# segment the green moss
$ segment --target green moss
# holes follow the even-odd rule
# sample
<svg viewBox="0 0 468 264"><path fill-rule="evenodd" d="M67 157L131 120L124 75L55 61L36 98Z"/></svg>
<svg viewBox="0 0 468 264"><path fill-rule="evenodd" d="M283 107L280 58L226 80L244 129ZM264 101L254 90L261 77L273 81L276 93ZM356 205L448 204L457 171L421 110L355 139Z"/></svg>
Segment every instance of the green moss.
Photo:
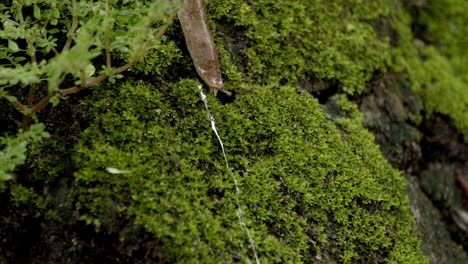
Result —
<svg viewBox="0 0 468 264"><path fill-rule="evenodd" d="M224 106L210 96L209 101L228 154L229 162L240 184L242 206L262 263L311 263L317 258L336 259L342 263L368 263L372 261L394 263L428 263L419 249L419 242L411 232L412 219L409 215L402 177L383 158L371 135L362 128L357 107L342 97L337 104L348 118L338 118L335 123L326 121L317 102L309 96L294 94L297 78L302 75L338 81L342 89L350 93L361 92L374 71L385 70L391 54L388 36L377 36L373 26L377 20L391 17L394 1L322 1L304 5L303 1L223 1L208 1L211 24L228 33L217 38L222 56L223 73L227 89L236 91L236 100ZM87 101L93 121L76 148L75 160L79 169L75 174L77 187L72 195L84 221L105 232L120 233L121 241L132 240L128 235L142 228L151 234L167 260L176 263L215 263L235 261L248 262L253 260L247 238L239 224L236 213L235 190L215 137L211 130L194 82L185 80L176 84L154 87L132 79L122 84L102 89ZM173 62L165 63L157 51L135 72L149 74L152 68L164 70ZM131 172L111 175L106 168L113 168ZM289 83L278 90L271 88L278 83ZM169 45L170 54L181 55Z"/></svg>
<svg viewBox="0 0 468 264"><path fill-rule="evenodd" d="M389 64L393 70L407 73L415 91L424 99L426 110L450 115L460 129L465 129L466 103L460 99L465 81L458 76L462 68L454 64L451 47L414 44L407 14L395 0L272 1L206 0L212 29L224 33L217 36L226 88L236 93L234 102L223 105L210 95L209 101L228 154L229 162L240 184L242 207L262 263L312 263L319 259L334 259L341 263L428 263L419 248L419 242L411 230L412 219L409 214L403 179L383 158L371 134L363 129L357 107L341 96L336 105L347 117L334 117L333 122L325 118L317 101L309 96L296 94L297 80L304 77L336 81L340 89L350 94L362 92L365 84L375 71L386 71ZM178 47L180 40L165 41L127 74L162 77L158 87L128 77L125 81L99 87L86 101L90 123L74 150L75 181L71 191L79 219L105 233L119 234L122 243L144 243L134 237L143 229L149 235L156 255L171 263L195 263L252 262L252 252L236 214L235 188L209 124L194 81L188 80L167 84L167 72L172 71L177 79L184 75L174 69L193 69L187 54ZM65 167L48 168L59 162L64 149L50 143L57 152L37 161L32 177L35 181L45 174L49 183L65 173ZM21 188L15 191L14 201L33 201L37 195L31 191L33 197ZM457 103L440 103L436 100L441 94L445 98L457 98ZM109 168L130 172L112 174ZM281 89L271 88L280 83Z"/></svg>
<svg viewBox="0 0 468 264"><path fill-rule="evenodd" d="M406 71L411 82L412 88L419 96L422 100L424 104L424 108L428 114L435 112L449 116L452 120L455 126L463 133L468 133L468 89L466 89L468 82L464 81L462 75L456 73L454 66L447 57L443 56L434 46L421 46L416 48L418 55L410 54L412 55L405 54L398 58L399 67L405 68L402 71Z"/></svg>
<svg viewBox="0 0 468 264"><path fill-rule="evenodd" d="M162 43L155 49L152 50L135 65L128 70L138 74L145 74L143 75L153 74L160 75L167 70L169 66L179 62L182 58L181 51L175 47L174 42L164 39ZM127 60L131 59L128 55ZM126 54L122 54L123 57Z"/></svg>
<svg viewBox="0 0 468 264"><path fill-rule="evenodd" d="M306 95L297 95L292 86L274 90L270 86L246 85L238 87L236 101L225 106L210 96L209 101L228 154L228 160L239 182L244 213L262 263L291 263L311 262L315 255L333 254L343 263L367 263L371 259L392 263L427 263L418 248L418 241L410 232L411 223L401 176L386 162L373 142L372 136L359 125L358 119L339 119L339 130L324 118L317 101ZM121 232L121 239L125 241L128 231L142 227L155 237L170 262L179 263L217 263L239 259L245 262L252 259L246 236L237 220L234 186L230 175L226 169L220 149L209 125L195 82L183 81L171 86L155 88L134 80L96 94L88 103L95 120L84 133L76 151L75 160L79 169L75 175L77 187L74 191L75 200L82 213L82 219L107 232ZM106 171L108 167L131 171L130 173L112 174Z"/></svg>
<svg viewBox="0 0 468 264"><path fill-rule="evenodd" d="M295 84L298 76L305 75L322 79L337 80L343 89L350 93L360 92L364 89L363 85L371 76L374 71L385 70L385 61L389 60L388 39L377 35L370 22L388 15L393 1L389 0L371 1L329 0L306 2L300 0L286 1L267 0L255 1L229 0L210 0L208 4L208 10L212 19L227 33L232 32L232 36L224 35L225 44L228 48L230 53L244 58L238 68L243 68L248 79L260 84L276 82ZM238 43L233 45L232 40Z"/></svg>
<svg viewBox="0 0 468 264"><path fill-rule="evenodd" d="M461 0L443 0L439 1L430 1L421 9L420 14L419 23L426 27L423 35L424 39L437 47L442 54L448 57L450 61L454 66L458 73L465 75L465 80L467 80L466 71L466 66L468 62L468 52L466 49L466 44L468 41L468 15L466 11L468 8L468 2Z"/></svg>
<svg viewBox="0 0 468 264"><path fill-rule="evenodd" d="M437 112L449 116L461 133L468 133L468 75L466 66L468 63L468 54L466 47L468 28L468 16L465 11L467 7L466 1L460 0L445 0L441 1L431 1L418 11L420 18L415 22L420 27L425 29L417 40L409 29L410 19L402 10L394 14L396 21L393 25L400 38L397 47L392 51L395 62L392 66L394 70L406 72L413 89L423 101L425 109L428 113Z"/></svg>
<svg viewBox="0 0 468 264"><path fill-rule="evenodd" d="M264 0L247 2L240 0L210 0L208 4L208 10L211 18L223 32L223 44L234 58L237 67L243 71L246 79L259 84L276 83L295 85L298 77L305 76L321 79L337 81L341 89L351 94L363 92L365 82L369 80L374 72L390 70L407 73L413 88L423 101L427 113L437 112L449 116L462 133L468 133L468 93L466 88L468 81L466 66L468 62L468 54L466 50L468 15L464 11L467 4L462 0L447 0L428 3L419 12L421 18L416 23L427 29L423 36L427 46L421 48L411 32L410 18L399 2L394 0L366 1L350 0L317 1L306 3L299 0L289 1Z"/></svg>
<svg viewBox="0 0 468 264"><path fill-rule="evenodd" d="M4 234L13 230L18 231L24 231L27 227L23 226L24 222L33 219L39 219L42 221L54 221L59 219L56 213L52 210L50 210L50 200L37 194L33 189L29 189L20 184L8 184L0 193L2 196L8 200L8 205L3 208L4 214L0 219L0 233Z"/></svg>

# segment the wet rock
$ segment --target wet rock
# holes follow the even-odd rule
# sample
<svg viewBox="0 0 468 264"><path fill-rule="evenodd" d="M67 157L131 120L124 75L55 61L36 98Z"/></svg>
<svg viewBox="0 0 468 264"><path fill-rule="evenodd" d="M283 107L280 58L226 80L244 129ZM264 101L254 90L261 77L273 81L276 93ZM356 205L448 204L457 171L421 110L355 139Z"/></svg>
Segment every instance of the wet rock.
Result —
<svg viewBox="0 0 468 264"><path fill-rule="evenodd" d="M386 73L375 77L372 81L368 83L366 93L357 101L363 114L363 125L371 131L375 136L376 143L381 146L383 153L393 166L403 170L410 169L420 160L422 155L420 147L420 142L422 138L422 134L417 128L419 116L422 107L421 103L418 99L411 91L408 84L403 77L397 74Z"/></svg>
<svg viewBox="0 0 468 264"><path fill-rule="evenodd" d="M422 242L421 246L423 251L430 259L431 263L443 263L464 264L468 258L468 256L461 245L453 241L449 230L446 225L444 217L430 199L425 194L421 188L416 177L408 175L405 175L408 181L407 192L409 196L410 210L415 219L415 229L421 234Z"/></svg>
<svg viewBox="0 0 468 264"><path fill-rule="evenodd" d="M450 125L449 119L440 115L434 115L426 120L421 128L424 133L424 137L422 143L423 160L425 161L422 165L423 168L420 174L420 180L422 188L428 195L440 212L444 216L447 228L451 233L452 239L461 244L468 251L468 233L466 227L468 223L466 216L468 207L468 186L467 182L468 174L468 144L465 143L464 135L461 135L454 127Z"/></svg>
<svg viewBox="0 0 468 264"><path fill-rule="evenodd" d="M325 80L311 77L307 76L303 76L299 78L299 84L301 91L309 93L319 100L320 104L325 104L330 97L338 93L339 87L336 81L330 80Z"/></svg>
<svg viewBox="0 0 468 264"><path fill-rule="evenodd" d="M354 98L363 114L363 125L369 129L374 134L376 143L381 147L382 151L392 165L405 172L408 181L407 192L410 199L411 212L415 218L415 229L422 234L422 248L426 255L431 259L431 263L466 263L468 244L467 230L468 220L468 146L464 137L450 123L449 118L437 114L429 115L423 112L423 108L421 102L411 90L408 83L401 75L392 73L378 74L367 85L366 92L359 98Z"/></svg>
<svg viewBox="0 0 468 264"><path fill-rule="evenodd" d="M455 180L453 176L453 166L449 164L433 163L434 164L429 164L428 168L422 171L419 178L422 189L430 196L433 202L439 204L445 208L451 211L462 207L462 195L459 189L455 184Z"/></svg>

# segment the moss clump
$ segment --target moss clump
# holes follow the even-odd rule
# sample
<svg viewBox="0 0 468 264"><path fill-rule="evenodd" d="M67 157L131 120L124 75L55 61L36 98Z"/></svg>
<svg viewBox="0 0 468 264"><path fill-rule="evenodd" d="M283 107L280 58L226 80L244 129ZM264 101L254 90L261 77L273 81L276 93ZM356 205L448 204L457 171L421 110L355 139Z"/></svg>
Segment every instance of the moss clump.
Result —
<svg viewBox="0 0 468 264"><path fill-rule="evenodd" d="M427 263L418 247L418 240L410 233L411 221L403 188L403 179L383 158L369 133L364 132L357 119L339 119L339 129L324 119L317 101L307 95L297 95L292 87L273 89L269 86L247 85L238 88L236 101L225 106L210 96L209 101L228 154L228 160L239 182L244 213L262 263L312 262L313 258L330 254L343 263L367 263L371 260L392 263ZM81 217L101 230L119 233L124 242L128 233L142 227L154 236L161 254L171 263L220 263L224 261L252 260L247 238L237 220L234 185L225 165L220 149L210 127L194 81L182 81L172 86L156 88L133 80L101 91L87 101L94 119L90 127L84 132L76 150L75 160L78 167L74 197L82 213ZM109 167L131 171L123 174L111 174L105 170Z"/></svg>
<svg viewBox="0 0 468 264"><path fill-rule="evenodd" d="M162 43L157 48L152 50L135 65L128 70L137 74L150 75L148 74L156 75L160 75L167 71L168 67L174 64L179 62L182 57L181 51L175 46L174 42L164 39ZM127 56L126 60L130 60L131 58ZM126 54L122 54L123 57Z"/></svg>
<svg viewBox="0 0 468 264"><path fill-rule="evenodd" d="M468 75L466 69L468 58L466 46L468 31L468 16L465 11L467 4L465 0L445 0L428 3L416 11L421 19L413 22L426 29L422 36L415 36L411 30L411 18L398 0L363 1L359 0L331 0L309 1L293 0L289 1L263 0L246 2L242 0L210 0L208 4L208 10L212 19L221 31L224 45L237 63L238 68L243 70L247 80L260 84L272 83L291 84L295 85L298 78L330 80L339 83L339 88L351 94L363 92L364 85L375 72L392 70L407 73L413 89L423 101L427 113L437 112L451 117L456 127L463 133L468 133Z"/></svg>
<svg viewBox="0 0 468 264"><path fill-rule="evenodd" d="M240 68L244 68L248 79L261 84L275 82L294 83L300 75L304 75L327 80L337 80L343 89L350 93L361 92L364 88L364 84L371 76L374 71L385 69L385 62L390 59L388 39L385 35L381 37L375 32L371 22L389 15L394 0L365 1L355 0L351 1L335 0L306 1L298 0L283 1L271 0L252 1L234 0L210 0L207 5L211 17L227 32L233 31L232 36L224 35L226 45L231 53L242 57ZM237 44L228 43L233 39Z"/></svg>
<svg viewBox="0 0 468 264"><path fill-rule="evenodd" d="M425 110L429 113L437 112L449 116L460 132L467 134L468 130L468 76L467 66L468 62L468 54L466 48L468 29L468 15L465 11L468 7L467 2L462 0L444 0L440 1L430 1L421 8L416 10L419 15L419 19L415 21L410 21L410 17L402 10L394 13L394 25L399 37L397 46L393 51L394 62L392 66L393 70L406 72L408 77L411 82L413 90L417 93L424 103ZM412 22L421 29L420 35L416 36L411 32L409 26Z"/></svg>

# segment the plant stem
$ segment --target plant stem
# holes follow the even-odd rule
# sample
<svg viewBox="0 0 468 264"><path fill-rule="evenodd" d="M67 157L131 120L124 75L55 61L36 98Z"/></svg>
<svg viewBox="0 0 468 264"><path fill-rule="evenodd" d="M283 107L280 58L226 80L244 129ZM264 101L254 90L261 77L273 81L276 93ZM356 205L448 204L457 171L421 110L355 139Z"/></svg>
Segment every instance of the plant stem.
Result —
<svg viewBox="0 0 468 264"><path fill-rule="evenodd" d="M22 104L16 100L14 101L7 100L11 103L20 111L22 112L26 112L27 111L27 107L26 107ZM5 94L5 97L9 95L7 94Z"/></svg>
<svg viewBox="0 0 468 264"><path fill-rule="evenodd" d="M72 14L72 27L70 31L70 36L68 37L66 42L63 48L62 47L62 52L63 52L69 49L73 40L73 35L75 32L78 26L78 18L74 13L76 9L76 0L73 0L72 3L73 7Z"/></svg>
<svg viewBox="0 0 468 264"><path fill-rule="evenodd" d="M24 130L22 131L26 131L29 126L30 120L32 115L30 114L26 114L28 115L24 115L22 120L21 127Z"/></svg>
<svg viewBox="0 0 468 264"><path fill-rule="evenodd" d="M28 107L31 107L33 105L35 94L36 87L36 83L32 83L34 84L30 84L28 96L27 103ZM34 64L38 63L37 62L36 59L36 55L33 55L31 58L31 62Z"/></svg>

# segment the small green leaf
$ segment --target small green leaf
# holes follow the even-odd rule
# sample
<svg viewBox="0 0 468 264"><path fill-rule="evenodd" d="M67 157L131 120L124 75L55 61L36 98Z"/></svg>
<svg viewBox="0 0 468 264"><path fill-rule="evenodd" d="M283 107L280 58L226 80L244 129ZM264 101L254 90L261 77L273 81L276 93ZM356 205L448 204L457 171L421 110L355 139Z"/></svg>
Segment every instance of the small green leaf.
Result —
<svg viewBox="0 0 468 264"><path fill-rule="evenodd" d="M54 107L58 105L60 100L59 99L57 96L53 96L50 100L50 102Z"/></svg>
<svg viewBox="0 0 468 264"><path fill-rule="evenodd" d="M51 34L55 34L60 32L61 31L57 28L55 28L48 30L48 33Z"/></svg>
<svg viewBox="0 0 468 264"><path fill-rule="evenodd" d="M8 48L13 52L18 52L20 50L16 42L12 40L8 40Z"/></svg>
<svg viewBox="0 0 468 264"><path fill-rule="evenodd" d="M38 6L36 5L34 5L34 18L39 19L40 19L41 15L41 12Z"/></svg>
<svg viewBox="0 0 468 264"><path fill-rule="evenodd" d="M26 60L26 57L18 56L20 57L15 57L14 60L16 62L20 62Z"/></svg>
<svg viewBox="0 0 468 264"><path fill-rule="evenodd" d="M14 96L5 96L5 100L6 99L10 102L17 102L18 101L16 97Z"/></svg>
<svg viewBox="0 0 468 264"><path fill-rule="evenodd" d="M2 181L11 180L13 178L12 175L5 172L0 171L0 181Z"/></svg>
<svg viewBox="0 0 468 264"><path fill-rule="evenodd" d="M60 12L58 8L54 8L52 12L53 12L53 17L57 19L60 17Z"/></svg>
<svg viewBox="0 0 468 264"><path fill-rule="evenodd" d="M95 68L92 64L88 64L85 69L85 73L87 77L89 77L93 76L95 72Z"/></svg>
<svg viewBox="0 0 468 264"><path fill-rule="evenodd" d="M30 56L34 56L36 52L36 48L34 46L30 45L29 44L26 50L26 53Z"/></svg>

